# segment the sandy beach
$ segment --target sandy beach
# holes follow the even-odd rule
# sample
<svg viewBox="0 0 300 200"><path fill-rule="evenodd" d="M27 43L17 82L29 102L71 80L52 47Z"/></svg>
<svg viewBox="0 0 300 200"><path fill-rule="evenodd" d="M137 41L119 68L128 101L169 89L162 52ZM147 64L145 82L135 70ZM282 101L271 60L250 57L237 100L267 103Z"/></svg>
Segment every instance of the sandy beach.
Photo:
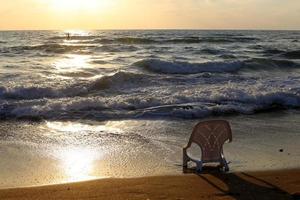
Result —
<svg viewBox="0 0 300 200"><path fill-rule="evenodd" d="M4 199L121 199L198 199L299 199L300 169L300 31L263 31L250 30L114 30L0 31L0 200ZM208 120L227 120L231 127L233 141L223 145L224 156L229 163L230 171L225 174L209 169L200 174L195 174L193 170L183 171L182 148L187 145L194 126L200 122ZM48 0L57 2L62 12L70 9L69 5L89 10L85 5L97 8L96 3L115 0ZM187 151L192 158L205 161L205 150L194 143ZM203 141L211 141L210 150L219 150L224 141L212 141L222 136L205 135ZM223 133L215 128L209 129L216 134ZM33 3L25 2L31 7L37 8ZM62 19L71 15L63 12ZM195 167L195 163L189 163L189 168ZM251 14L251 18L260 14ZM40 9L50 6L45 4ZM90 20L105 18L96 17ZM232 4L238 3L227 0Z"/></svg>
<svg viewBox="0 0 300 200"><path fill-rule="evenodd" d="M164 176L124 179L107 179L76 183L38 187L9 189L4 190L0 190L0 199L7 200L17 200L22 199L26 200L45 199L113 199L173 199L181 200L186 199L239 199L244 200L249 199L299 199L300 185L300 169L294 170L242 173L233 173L223 174L209 170L201 174L195 174L192 172L189 174L178 176Z"/></svg>
<svg viewBox="0 0 300 200"><path fill-rule="evenodd" d="M57 122L48 122L36 123L7 121L0 123L0 130L2 139L0 149L1 160L0 165L0 188L25 187L66 183L105 178L131 178L157 176L182 175L182 147L186 145L192 129L199 120L179 120L175 121L165 120L128 120L123 121L97 122L93 121ZM224 117L231 123L233 131L233 142L224 146L225 155L230 164L230 172L238 172L299 169L299 126L300 115L295 112L283 112L281 113L269 113L256 115ZM199 147L193 146L188 153L199 158L200 154Z"/></svg>
<svg viewBox="0 0 300 200"><path fill-rule="evenodd" d="M227 174L223 174L213 169L207 169L201 174L196 174L193 170L183 171L181 164L181 148L185 144L196 121L125 121L100 123L92 122L60 122L32 123L24 122L17 124L13 122L1 123L3 141L0 150L2 160L0 178L0 199L26 199L30 200L41 199L163 199L290 199L299 199L300 185L300 171L298 165L299 151L297 147L299 142L298 129L298 114L294 112L261 114L256 116L238 116L226 117L232 124L234 136L234 143L225 145L225 154L230 162L231 171ZM111 132L115 132L114 137L118 137L117 141L112 140ZM130 145L135 144L135 148L128 151ZM197 148L190 152L197 156ZM14 136L14 140L19 142L11 142L10 136ZM122 137L124 141L120 144L117 143ZM71 145L75 140L81 143ZM107 144L99 149L98 145L103 145ZM88 144L90 148L83 148ZM161 135L162 131L166 135ZM85 137L88 133L89 137Z"/></svg>

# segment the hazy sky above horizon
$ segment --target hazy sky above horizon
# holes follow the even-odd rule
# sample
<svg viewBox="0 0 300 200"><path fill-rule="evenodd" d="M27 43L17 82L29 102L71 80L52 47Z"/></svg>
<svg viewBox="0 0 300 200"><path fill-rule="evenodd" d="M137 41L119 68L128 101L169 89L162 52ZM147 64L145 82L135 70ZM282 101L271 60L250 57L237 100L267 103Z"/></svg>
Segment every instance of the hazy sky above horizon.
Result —
<svg viewBox="0 0 300 200"><path fill-rule="evenodd" d="M191 29L300 29L300 0L0 0L0 29L4 30L13 29L152 29L156 28Z"/></svg>

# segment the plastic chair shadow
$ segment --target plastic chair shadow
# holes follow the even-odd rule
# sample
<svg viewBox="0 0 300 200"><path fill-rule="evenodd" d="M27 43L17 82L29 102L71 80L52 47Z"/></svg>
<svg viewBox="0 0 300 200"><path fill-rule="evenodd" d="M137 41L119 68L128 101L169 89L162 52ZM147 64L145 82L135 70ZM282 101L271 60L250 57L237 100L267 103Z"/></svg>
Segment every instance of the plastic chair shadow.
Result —
<svg viewBox="0 0 300 200"><path fill-rule="evenodd" d="M227 197L238 200L271 200L275 199L286 200L295 199L295 197L285 191L282 190L278 187L261 179L255 177L249 174L245 173L240 173L236 174L232 173L221 173L215 168L211 168L207 167L200 175L195 169L190 169L184 168L183 173L192 173L197 174L200 178L219 191L220 192L215 194L216 198Z"/></svg>

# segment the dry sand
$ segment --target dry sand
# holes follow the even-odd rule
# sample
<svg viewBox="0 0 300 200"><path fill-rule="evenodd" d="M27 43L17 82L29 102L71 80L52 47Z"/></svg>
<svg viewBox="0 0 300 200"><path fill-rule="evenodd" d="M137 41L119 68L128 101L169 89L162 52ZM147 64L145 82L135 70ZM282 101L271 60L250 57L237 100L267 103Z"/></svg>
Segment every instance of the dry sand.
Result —
<svg viewBox="0 0 300 200"><path fill-rule="evenodd" d="M185 199L191 200L196 199L257 199L261 200L266 199L270 200L285 199L299 199L300 185L300 169L295 170L275 171L262 172L234 173L223 174L210 170L202 174L195 174L191 171L179 176L170 176L150 177L126 179L107 179L84 182L49 186L10 189L0 190L0 200L13 199L26 199L30 200L41 199L43 200L52 199L118 199L122 200L129 199L178 199L176 200Z"/></svg>

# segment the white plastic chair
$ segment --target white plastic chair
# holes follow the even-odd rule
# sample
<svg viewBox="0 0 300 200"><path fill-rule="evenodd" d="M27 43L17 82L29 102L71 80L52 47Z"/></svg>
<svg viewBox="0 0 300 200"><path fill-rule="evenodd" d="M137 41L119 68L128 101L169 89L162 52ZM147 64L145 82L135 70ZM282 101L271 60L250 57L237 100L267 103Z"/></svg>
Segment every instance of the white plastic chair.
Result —
<svg viewBox="0 0 300 200"><path fill-rule="evenodd" d="M224 171L229 171L229 167L223 153L223 144L226 142L232 142L232 133L231 128L229 122L222 120L212 120L198 123L194 128L190 138L187 146L183 150L183 167L187 167L189 161L195 162L197 171L201 172L204 163L219 162ZM194 159L190 157L187 153L187 149L191 147L192 143L195 143L199 145L202 153L201 160Z"/></svg>

